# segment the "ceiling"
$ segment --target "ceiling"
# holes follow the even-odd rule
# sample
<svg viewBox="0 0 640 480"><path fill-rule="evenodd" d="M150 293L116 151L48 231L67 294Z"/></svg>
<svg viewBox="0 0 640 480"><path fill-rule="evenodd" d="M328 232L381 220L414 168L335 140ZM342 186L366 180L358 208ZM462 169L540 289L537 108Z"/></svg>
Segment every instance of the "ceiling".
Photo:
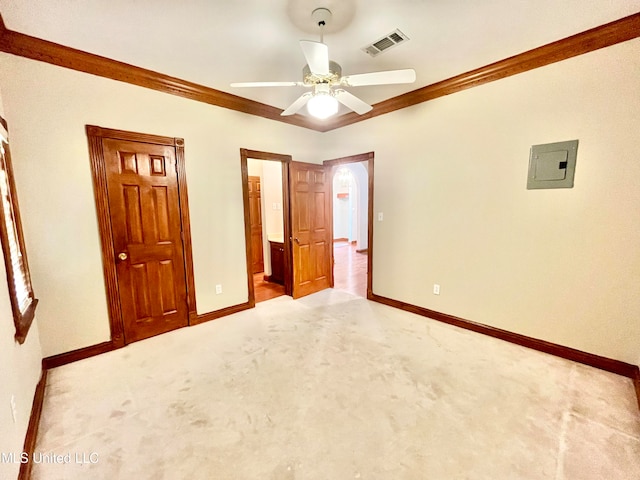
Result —
<svg viewBox="0 0 640 480"><path fill-rule="evenodd" d="M9 29L200 84L284 109L306 90L302 87L232 89L230 82L261 81L301 81L304 62L298 39L320 40L310 16L315 8L326 7L335 14L323 37L332 59L340 64L344 75L414 67L417 74L416 84L358 87L349 90L368 103L373 104L635 13L640 12L640 0L186 0L179 2L172 0L0 0L0 13ZM363 52L361 48L396 30L400 29L410 40L386 51L374 58Z"/></svg>

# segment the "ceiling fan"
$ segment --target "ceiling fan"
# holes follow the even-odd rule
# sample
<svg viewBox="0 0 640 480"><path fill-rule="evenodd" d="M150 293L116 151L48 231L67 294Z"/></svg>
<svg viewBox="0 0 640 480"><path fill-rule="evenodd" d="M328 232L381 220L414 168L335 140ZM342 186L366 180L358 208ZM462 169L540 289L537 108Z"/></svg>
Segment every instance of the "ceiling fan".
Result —
<svg viewBox="0 0 640 480"><path fill-rule="evenodd" d="M320 42L301 40L300 45L307 64L303 69L303 80L299 82L250 82L232 83L231 87L276 87L301 86L313 89L303 94L280 114L284 116L296 114L305 104L311 115L317 118L324 119L338 112L339 102L360 115L372 110L372 106L340 87L352 87L378 85L413 83L416 78L415 70L411 69L394 70L342 76L342 67L335 62L329 60L328 46L323 43L323 27L327 25L331 17L331 12L325 8L317 8L312 13L312 19L316 22L320 29L321 38Z"/></svg>

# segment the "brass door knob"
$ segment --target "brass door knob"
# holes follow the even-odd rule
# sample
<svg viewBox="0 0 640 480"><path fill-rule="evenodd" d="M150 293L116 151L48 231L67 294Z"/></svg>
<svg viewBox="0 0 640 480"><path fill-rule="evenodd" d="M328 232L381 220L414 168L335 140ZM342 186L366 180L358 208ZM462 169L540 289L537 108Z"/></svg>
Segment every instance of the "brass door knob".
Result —
<svg viewBox="0 0 640 480"><path fill-rule="evenodd" d="M123 252L121 252L118 256L119 259L123 261L127 259L128 257L127 253Z"/></svg>

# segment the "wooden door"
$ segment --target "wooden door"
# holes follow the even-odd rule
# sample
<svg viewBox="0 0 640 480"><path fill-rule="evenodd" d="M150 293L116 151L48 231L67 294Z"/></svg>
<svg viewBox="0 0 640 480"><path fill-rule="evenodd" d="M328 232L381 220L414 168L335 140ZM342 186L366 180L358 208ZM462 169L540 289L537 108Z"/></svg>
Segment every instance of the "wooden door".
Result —
<svg viewBox="0 0 640 480"><path fill-rule="evenodd" d="M116 269L118 290L123 322L125 343L140 340L184 326L188 324L187 290L185 276L184 250L181 232L181 217L176 162L175 147L162 145L104 138L102 142L103 147Z"/></svg>
<svg viewBox="0 0 640 480"><path fill-rule="evenodd" d="M249 204L249 211L251 234L252 273L256 274L264 271L263 237L262 230L261 199L261 185L259 176L248 176L248 182Z"/></svg>
<svg viewBox="0 0 640 480"><path fill-rule="evenodd" d="M309 164L298 162L291 162L290 169L292 234L293 240L292 248L293 264L293 297L298 298L330 287L331 267L331 241L330 214L331 202L329 192L331 178L322 165Z"/></svg>

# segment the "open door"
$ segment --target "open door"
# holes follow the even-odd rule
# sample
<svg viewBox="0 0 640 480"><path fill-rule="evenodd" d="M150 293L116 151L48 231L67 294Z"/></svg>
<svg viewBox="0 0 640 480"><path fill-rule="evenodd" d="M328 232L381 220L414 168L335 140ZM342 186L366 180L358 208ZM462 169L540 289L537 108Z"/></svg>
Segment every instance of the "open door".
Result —
<svg viewBox="0 0 640 480"><path fill-rule="evenodd" d="M291 213L291 218L293 274L292 297L297 298L331 287L331 250L332 246L330 222L331 221L330 176L327 172L331 169L321 165L298 162L290 162Z"/></svg>

